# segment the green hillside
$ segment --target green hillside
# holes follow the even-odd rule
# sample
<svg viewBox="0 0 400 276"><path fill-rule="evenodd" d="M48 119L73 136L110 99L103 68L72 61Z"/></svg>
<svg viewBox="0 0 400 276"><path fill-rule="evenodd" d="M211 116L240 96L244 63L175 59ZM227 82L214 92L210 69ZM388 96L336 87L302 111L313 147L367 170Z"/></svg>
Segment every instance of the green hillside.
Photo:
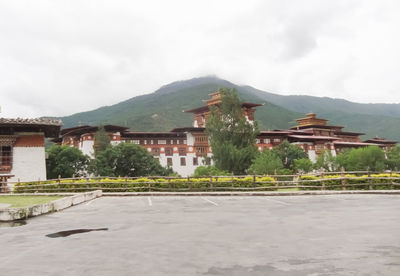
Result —
<svg viewBox="0 0 400 276"><path fill-rule="evenodd" d="M136 97L126 101L110 106L102 107L92 111L79 113L66 117L62 117L64 128L75 126L79 124L87 124L91 125L104 124L115 124L129 127L132 131L168 131L176 127L191 126L193 119L193 114L182 112L205 104L202 100L209 98L208 94L216 91L221 86L218 84L208 83L185 88L177 91L170 91L160 90L152 94ZM262 106L257 108L256 117L262 129L267 129L286 128L293 124L295 118L302 116L302 114L290 111L270 103L266 103ZM242 100L260 103L266 102L256 96L238 91Z"/></svg>
<svg viewBox="0 0 400 276"><path fill-rule="evenodd" d="M115 124L129 127L133 131L168 131L176 127L191 126L193 118L192 114L182 112L187 110L204 105L203 100L208 98L208 94L214 92L220 87L233 87L237 89L242 100L250 102L261 103L265 105L257 108L256 118L262 130L273 129L284 129L294 125L296 119L311 111L315 112L321 117L329 119L331 124L344 125L345 129L367 133L365 137L374 137L378 135L390 139L400 140L400 104L365 104L353 103L345 100L305 96L284 96L266 92L247 86L238 86L227 81L212 77L205 77L182 81L178 81L162 87L153 93L132 98L128 100L114 105L102 107L93 111L83 112L60 118L64 123L64 128L75 126L79 124L95 125L100 124Z"/></svg>
<svg viewBox="0 0 400 276"><path fill-rule="evenodd" d="M335 111L356 114L361 114L394 117L400 118L400 104L364 104L352 102L342 99L337 99L326 97L319 97L299 95L295 95L285 96L262 91L249 86L243 86L242 89L265 100L288 109L303 113L315 112L316 114Z"/></svg>

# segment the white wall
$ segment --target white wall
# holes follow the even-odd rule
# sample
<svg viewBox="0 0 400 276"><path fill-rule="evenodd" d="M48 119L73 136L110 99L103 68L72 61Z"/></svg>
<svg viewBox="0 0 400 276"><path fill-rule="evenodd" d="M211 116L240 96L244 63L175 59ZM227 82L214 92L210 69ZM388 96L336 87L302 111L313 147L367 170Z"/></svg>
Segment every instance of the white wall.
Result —
<svg viewBox="0 0 400 276"><path fill-rule="evenodd" d="M316 156L317 158L315 150L309 150L308 153L309 158L314 164L316 161Z"/></svg>
<svg viewBox="0 0 400 276"><path fill-rule="evenodd" d="M13 147L13 164L11 174L16 176L8 180L11 182L17 182L18 178L22 181L37 181L40 177L40 180L46 180L45 147Z"/></svg>
<svg viewBox="0 0 400 276"><path fill-rule="evenodd" d="M174 152L173 156L167 156L163 153L159 155L159 160L160 164L164 167L167 167L167 158L172 158L172 169L176 172L181 176L185 177L193 175L193 174L195 170L198 166L202 166L203 164L202 162L203 158L201 157L198 158L198 164L197 166L193 165L193 158L196 157L195 153L187 153L186 156L179 156L179 154ZM180 160L181 158L185 158L186 160L186 164L185 166L181 166Z"/></svg>
<svg viewBox="0 0 400 276"><path fill-rule="evenodd" d="M82 152L83 154L87 155L91 158L94 158L94 150L93 145L94 147L94 141L92 140L85 140L80 143L80 148L79 148Z"/></svg>
<svg viewBox="0 0 400 276"><path fill-rule="evenodd" d="M194 144L194 136L190 133L186 133L187 137L186 136L187 140L187 145L189 146L193 146Z"/></svg>

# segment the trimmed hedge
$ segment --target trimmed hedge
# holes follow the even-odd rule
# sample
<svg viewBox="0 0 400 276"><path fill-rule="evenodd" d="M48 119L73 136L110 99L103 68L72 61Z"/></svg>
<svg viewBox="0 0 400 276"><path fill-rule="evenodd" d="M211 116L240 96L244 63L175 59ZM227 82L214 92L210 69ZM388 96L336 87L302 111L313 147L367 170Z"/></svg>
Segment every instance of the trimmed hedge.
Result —
<svg viewBox="0 0 400 276"><path fill-rule="evenodd" d="M279 183L270 176L256 177L254 183L254 177L250 176L244 177L220 177L186 178L148 178L144 177L135 179L129 178L74 179L68 179L54 180L38 182L15 183L14 191L16 193L55 192L85 192L100 189L104 192L134 192L157 191L214 191L251 190L280 191L288 189L291 190L321 190L325 185L325 190L343 190L341 175L337 175L326 175L322 178L321 176L306 175L302 175L300 180L295 182ZM368 175L357 176L352 174L346 174L345 186L347 190L369 190L370 184L375 190L396 189L400 189L400 185L391 185L391 183L400 184L400 174L380 173L382 174L370 174L371 179L368 179ZM292 188L286 188L283 186L292 186ZM398 179L390 179L390 177L396 178ZM293 186L298 186L298 188L293 188Z"/></svg>
<svg viewBox="0 0 400 276"><path fill-rule="evenodd" d="M301 176L301 180L300 185L307 186L317 186L315 187L310 187L300 188L303 190L315 190L322 189L323 182L325 185L325 190L341 190L345 186L347 190L369 190L370 184L374 190L400 189L400 186L394 185L392 187L391 183L400 184L400 174L380 173L382 174L371 174L369 180L367 175L358 176L350 174L346 174L345 177L347 178L343 184L342 183L341 175L327 175L323 177L311 176L305 175ZM390 177L399 178L399 179L390 179ZM375 185L380 184L382 185Z"/></svg>
<svg viewBox="0 0 400 276"><path fill-rule="evenodd" d="M39 182L28 182L15 184L14 189L14 193L54 192L82 192L100 189L104 192L132 192L155 191L199 191L212 190L225 191L243 188L257 188L261 190L266 186L266 190L272 190L269 187L275 186L273 177L263 176L265 177L256 177L255 182L253 177L229 177L195 178L181 178L147 178L145 177L136 179L124 178L81 179L75 180L70 179L46 181Z"/></svg>

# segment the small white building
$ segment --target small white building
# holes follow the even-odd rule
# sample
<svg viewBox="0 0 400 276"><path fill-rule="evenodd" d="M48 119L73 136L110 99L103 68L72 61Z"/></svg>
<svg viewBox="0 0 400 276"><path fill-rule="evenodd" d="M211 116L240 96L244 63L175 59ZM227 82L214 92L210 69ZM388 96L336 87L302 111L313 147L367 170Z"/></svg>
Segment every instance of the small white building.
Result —
<svg viewBox="0 0 400 276"><path fill-rule="evenodd" d="M5 174L12 175L8 182L42 180L46 180L45 145L45 138L51 138L58 137L62 123L60 120L38 119L23 119L19 118L15 119L4 118L0 118L0 174Z"/></svg>

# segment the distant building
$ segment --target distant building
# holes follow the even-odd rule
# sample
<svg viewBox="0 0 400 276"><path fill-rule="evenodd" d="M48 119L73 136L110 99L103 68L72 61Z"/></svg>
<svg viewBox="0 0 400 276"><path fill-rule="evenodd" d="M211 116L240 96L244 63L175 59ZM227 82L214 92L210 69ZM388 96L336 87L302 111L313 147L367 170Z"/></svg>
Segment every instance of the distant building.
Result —
<svg viewBox="0 0 400 276"><path fill-rule="evenodd" d="M61 137L52 140L59 144L72 146L81 150L85 154L94 159L94 135L99 129L98 127L85 125L61 130ZM113 146L121 142L121 133L124 133L128 131L127 127L116 126L112 125L105 125L104 128L108 134L110 138L110 142Z"/></svg>
<svg viewBox="0 0 400 276"><path fill-rule="evenodd" d="M38 119L23 119L19 118L15 119L0 118L0 175L7 175L12 176L8 181L17 181L46 180L45 147L45 138L51 138L58 137L62 123L58 120Z"/></svg>
<svg viewBox="0 0 400 276"><path fill-rule="evenodd" d="M109 135L112 145L124 142L141 145L158 160L162 166L169 166L180 175L185 176L193 174L196 168L209 162L212 153L205 129L211 106L217 106L221 104L221 94L218 92L210 94L211 98L205 101L207 105L186 111L194 114L193 126L189 127L176 128L168 132L131 132L125 127L109 125L103 126ZM392 141L381 138L372 139L362 142L359 137L364 133L342 131L343 127L327 125L327 120L316 117L315 113L311 113L297 120L298 125L287 130L261 131L256 140L256 145L259 150L272 149L286 140L297 145L305 151L314 163L317 156L325 150L329 150L334 155L346 148L353 148L377 145L385 149L389 149L395 145L397 141ZM82 126L61 130L62 137L57 141L64 145L70 145L78 148L84 153L93 157L94 136L98 128L90 126ZM255 107L262 105L253 103L242 103L243 114L250 123L254 122Z"/></svg>
<svg viewBox="0 0 400 276"><path fill-rule="evenodd" d="M328 120L319 118L318 119L314 113L308 113L305 118L296 119L298 125L286 130L261 131L257 143L259 150L270 149L278 145L285 140L297 145L307 153L310 160L314 162L316 161L316 157L324 151L330 151L333 156L347 148L356 148L376 145L386 150L387 150L396 145L397 142L388 140L382 138L378 140L371 139L361 142L360 136L365 134L364 133L352 132L341 130L345 127L327 125Z"/></svg>

